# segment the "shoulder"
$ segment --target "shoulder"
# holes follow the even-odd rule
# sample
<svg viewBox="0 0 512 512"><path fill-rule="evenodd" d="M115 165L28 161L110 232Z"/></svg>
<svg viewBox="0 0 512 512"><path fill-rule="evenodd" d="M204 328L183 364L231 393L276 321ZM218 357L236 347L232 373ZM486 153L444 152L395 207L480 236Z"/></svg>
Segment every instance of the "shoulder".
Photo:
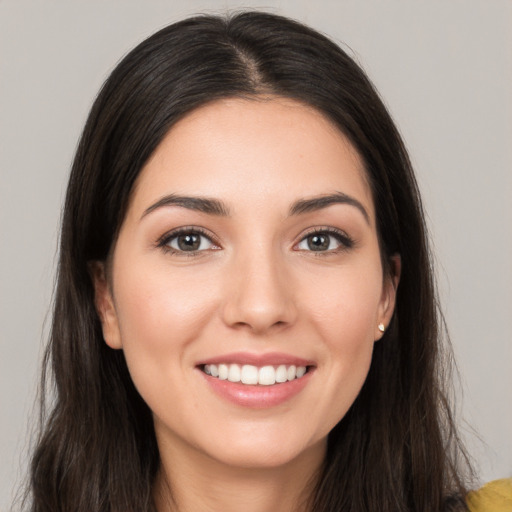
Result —
<svg viewBox="0 0 512 512"><path fill-rule="evenodd" d="M468 495L466 500L468 508L470 512L512 512L512 478L508 478L491 482L485 485L477 491L471 491Z"/></svg>

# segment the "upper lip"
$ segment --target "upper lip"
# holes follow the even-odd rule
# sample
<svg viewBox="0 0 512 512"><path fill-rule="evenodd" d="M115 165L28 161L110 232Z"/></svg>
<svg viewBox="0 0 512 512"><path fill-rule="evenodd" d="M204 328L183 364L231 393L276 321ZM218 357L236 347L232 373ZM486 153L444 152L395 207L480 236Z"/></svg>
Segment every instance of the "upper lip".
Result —
<svg viewBox="0 0 512 512"><path fill-rule="evenodd" d="M265 366L291 365L300 366L313 366L314 362L310 360L295 356L290 354L277 352L261 353L235 352L212 357L198 362L198 366L206 365L231 364L237 364L242 365L246 364L260 367Z"/></svg>

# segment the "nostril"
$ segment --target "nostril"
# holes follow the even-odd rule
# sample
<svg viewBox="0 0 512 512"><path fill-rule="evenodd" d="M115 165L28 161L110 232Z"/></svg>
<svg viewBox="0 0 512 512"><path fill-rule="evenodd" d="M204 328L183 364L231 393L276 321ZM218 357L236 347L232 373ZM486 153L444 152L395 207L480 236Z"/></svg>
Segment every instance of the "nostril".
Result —
<svg viewBox="0 0 512 512"><path fill-rule="evenodd" d="M226 324L234 328L247 328L255 332L263 332L269 329L281 329L293 323L297 316L297 308L295 303L294 288L290 284L290 280L277 267L276 258L266 257L260 254L261 257L255 258L244 254L243 265L231 274L222 314Z"/></svg>

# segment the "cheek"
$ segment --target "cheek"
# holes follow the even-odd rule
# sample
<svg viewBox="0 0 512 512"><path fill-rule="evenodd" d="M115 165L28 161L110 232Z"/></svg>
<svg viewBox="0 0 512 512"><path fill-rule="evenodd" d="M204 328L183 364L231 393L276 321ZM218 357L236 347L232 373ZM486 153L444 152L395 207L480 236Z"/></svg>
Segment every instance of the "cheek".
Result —
<svg viewBox="0 0 512 512"><path fill-rule="evenodd" d="M160 387L157 382L165 382L183 366L187 346L197 338L210 318L215 307L216 298L212 290L215 286L212 281L192 272L170 272L168 268L163 268L158 264L151 270L146 266L131 265L130 272L123 272L123 265L117 265L120 269L116 278L115 294L117 315L124 354L133 380L142 395L151 400L149 394ZM139 272L140 267L145 271Z"/></svg>
<svg viewBox="0 0 512 512"><path fill-rule="evenodd" d="M169 344L172 339L184 340L193 335L195 328L199 328L207 318L215 300L214 284L212 279L197 272L174 272L160 265L155 265L156 269L148 269L147 265L139 267L144 271L140 272L134 265L128 273L119 272L115 293L118 316L123 340L129 342L138 332L137 341L147 343L160 341Z"/></svg>
<svg viewBox="0 0 512 512"><path fill-rule="evenodd" d="M322 289L316 288L317 292L311 297L309 315L314 331L320 334L325 350L321 371L325 400L318 406L323 408L317 413L327 418L321 434L325 434L339 422L346 413L356 398L366 379L371 362L375 340L375 331L381 294L381 275L375 271L363 272L340 272L335 279L324 280Z"/></svg>
<svg viewBox="0 0 512 512"><path fill-rule="evenodd" d="M379 266L368 264L359 268L343 267L305 283L303 288L310 290L308 300L303 302L308 306L308 315L314 322L317 328L324 332L325 338L334 349L338 346L344 346L356 349L358 345L369 341L373 343L382 293L382 276L379 270Z"/></svg>

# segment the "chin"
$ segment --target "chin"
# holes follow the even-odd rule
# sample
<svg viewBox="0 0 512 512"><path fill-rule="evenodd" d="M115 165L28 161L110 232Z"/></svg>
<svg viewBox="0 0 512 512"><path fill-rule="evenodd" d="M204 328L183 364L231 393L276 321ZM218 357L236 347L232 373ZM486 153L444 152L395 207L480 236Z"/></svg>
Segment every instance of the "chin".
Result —
<svg viewBox="0 0 512 512"><path fill-rule="evenodd" d="M284 435L276 436L266 435L246 436L238 440L232 437L228 445L215 444L215 449L206 450L210 457L225 465L236 468L251 470L278 469L303 459L311 459L316 464L320 464L325 457L327 438L312 442L306 442L302 439L293 439L287 430ZM221 445L223 450L218 450Z"/></svg>

